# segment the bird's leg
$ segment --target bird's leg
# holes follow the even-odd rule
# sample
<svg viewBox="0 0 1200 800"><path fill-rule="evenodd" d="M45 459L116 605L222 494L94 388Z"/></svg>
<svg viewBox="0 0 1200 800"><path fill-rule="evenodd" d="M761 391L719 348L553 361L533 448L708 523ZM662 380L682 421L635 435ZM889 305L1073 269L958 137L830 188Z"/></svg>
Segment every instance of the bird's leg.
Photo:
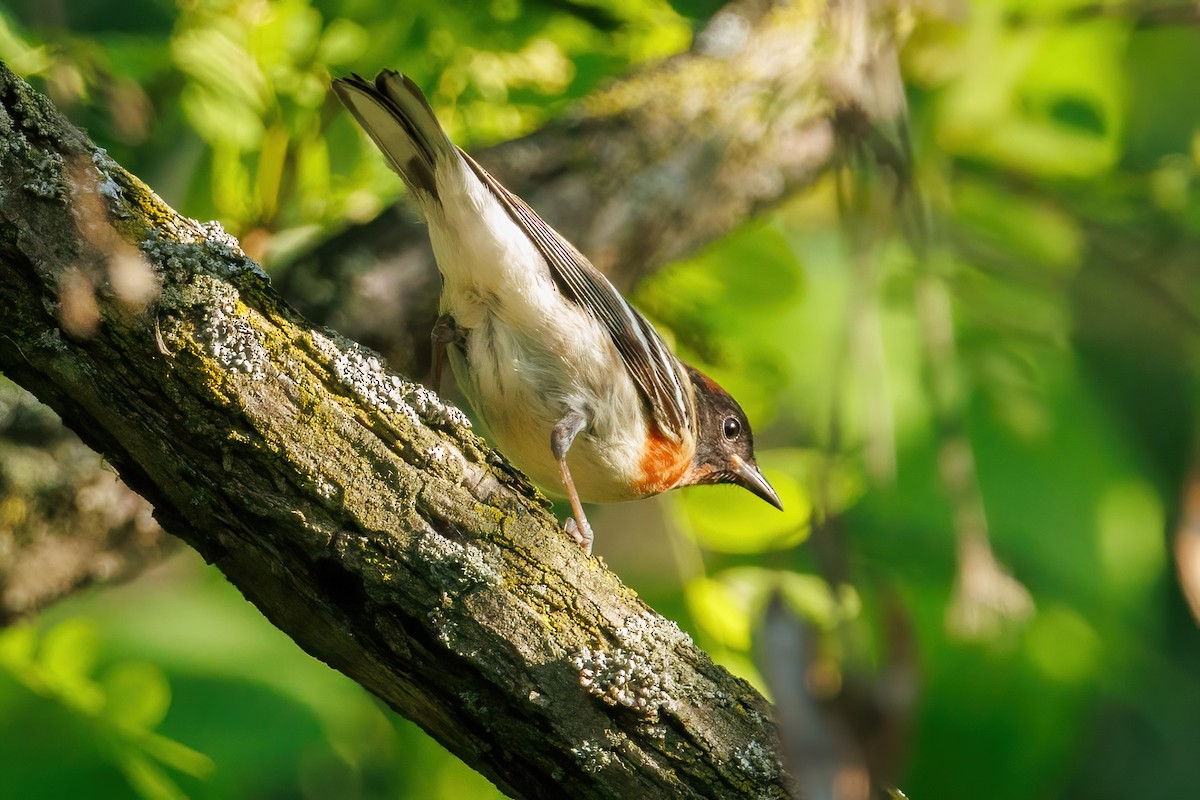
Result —
<svg viewBox="0 0 1200 800"><path fill-rule="evenodd" d="M446 349L449 345L460 343L465 339L465 333L458 328L453 317L447 314L442 314L436 319L431 332L432 351L431 360L431 387L434 392L440 394L443 368L446 360Z"/></svg>
<svg viewBox="0 0 1200 800"><path fill-rule="evenodd" d="M571 411L554 426L551 435L551 447L553 455L559 461L564 486L572 509L573 517L565 526L567 533L590 555L594 534L587 520L567 464L566 455L575 438L587 425L587 418L580 411Z"/></svg>

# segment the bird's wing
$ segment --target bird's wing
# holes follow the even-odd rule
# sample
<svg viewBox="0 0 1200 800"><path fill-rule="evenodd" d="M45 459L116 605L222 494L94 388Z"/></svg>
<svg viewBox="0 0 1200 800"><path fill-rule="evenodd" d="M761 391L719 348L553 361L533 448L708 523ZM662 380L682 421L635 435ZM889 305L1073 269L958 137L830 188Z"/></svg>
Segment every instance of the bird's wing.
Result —
<svg viewBox="0 0 1200 800"><path fill-rule="evenodd" d="M692 413L684 381L688 380L680 364L652 325L622 297L612 284L573 246L545 222L521 199L509 191L466 153L461 152L465 161L502 204L516 224L525 232L544 258L557 285L564 295L591 313L603 324L651 411L660 431L676 440L683 438L690 425Z"/></svg>

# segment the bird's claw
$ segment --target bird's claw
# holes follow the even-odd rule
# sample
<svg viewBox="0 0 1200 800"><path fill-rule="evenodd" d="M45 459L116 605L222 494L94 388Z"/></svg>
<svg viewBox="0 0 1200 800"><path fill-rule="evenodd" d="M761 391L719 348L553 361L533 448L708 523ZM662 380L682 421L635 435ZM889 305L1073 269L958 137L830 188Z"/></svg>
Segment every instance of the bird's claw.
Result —
<svg viewBox="0 0 1200 800"><path fill-rule="evenodd" d="M461 344L466 338L466 332L458 327L453 317L443 313L436 319L431 332L432 351L431 356L431 372L429 382L429 388L440 395L443 369L446 357L446 350L449 346Z"/></svg>
<svg viewBox="0 0 1200 800"><path fill-rule="evenodd" d="M592 545L594 538L594 534L590 525L585 518L581 522L574 517L569 517L564 524L564 530L585 552L590 555L592 551Z"/></svg>

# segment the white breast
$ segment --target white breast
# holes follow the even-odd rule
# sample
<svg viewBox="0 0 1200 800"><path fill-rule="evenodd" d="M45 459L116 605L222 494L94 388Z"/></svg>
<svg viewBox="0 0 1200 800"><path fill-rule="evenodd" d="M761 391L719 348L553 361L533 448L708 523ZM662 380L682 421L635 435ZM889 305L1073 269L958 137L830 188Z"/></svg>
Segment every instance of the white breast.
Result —
<svg viewBox="0 0 1200 800"><path fill-rule="evenodd" d="M441 202L426 209L435 256L444 279L440 306L468 334L463 348L449 348L456 378L500 451L550 493L562 494L560 472L549 446L554 425L574 409L591 421L569 451L568 464L582 499L593 503L631 499L638 479L645 434L640 394L621 362L607 331L593 316L560 294L540 253L494 197L464 166L459 176L437 176Z"/></svg>

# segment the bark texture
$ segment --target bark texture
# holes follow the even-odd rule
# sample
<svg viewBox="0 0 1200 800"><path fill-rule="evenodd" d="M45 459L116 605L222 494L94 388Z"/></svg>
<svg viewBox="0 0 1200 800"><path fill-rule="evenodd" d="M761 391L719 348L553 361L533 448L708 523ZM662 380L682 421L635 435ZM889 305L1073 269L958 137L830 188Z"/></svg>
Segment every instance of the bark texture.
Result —
<svg viewBox="0 0 1200 800"><path fill-rule="evenodd" d="M180 217L58 115L48 102L0 65L0 370L47 404L152 505L158 522L214 563L264 614L308 652L359 682L516 798L784 797L788 791L767 703L744 682L716 666L676 626L651 611L600 564L568 541L526 480L471 432L461 414L419 386L390 373L371 352L308 322L280 300L261 271L218 226Z"/></svg>

